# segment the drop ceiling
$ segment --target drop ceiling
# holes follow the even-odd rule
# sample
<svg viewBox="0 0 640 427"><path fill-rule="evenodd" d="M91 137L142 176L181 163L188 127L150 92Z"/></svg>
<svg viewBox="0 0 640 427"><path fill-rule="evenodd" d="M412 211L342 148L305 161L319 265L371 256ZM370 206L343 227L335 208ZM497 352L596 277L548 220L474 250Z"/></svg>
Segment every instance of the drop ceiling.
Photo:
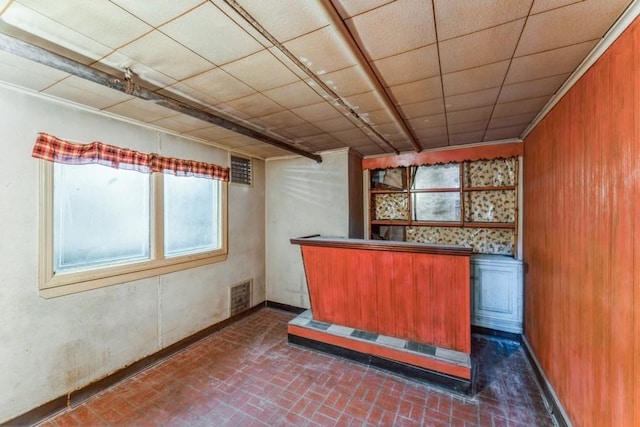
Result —
<svg viewBox="0 0 640 427"><path fill-rule="evenodd" d="M311 153L348 147L365 156L412 151L518 138L630 4L630 0L269 0L171 0L155 1L123 0L17 0L0 2L0 32L95 69L123 79L128 68L133 83L155 93ZM8 83L261 158L289 154L286 150L125 92L117 90L0 49L0 80Z"/></svg>

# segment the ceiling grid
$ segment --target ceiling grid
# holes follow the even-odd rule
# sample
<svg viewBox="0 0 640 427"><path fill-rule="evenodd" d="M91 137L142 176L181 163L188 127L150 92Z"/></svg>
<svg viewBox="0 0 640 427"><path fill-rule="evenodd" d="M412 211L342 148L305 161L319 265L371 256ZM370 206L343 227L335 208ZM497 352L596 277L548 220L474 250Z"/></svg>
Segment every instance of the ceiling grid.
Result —
<svg viewBox="0 0 640 427"><path fill-rule="evenodd" d="M308 154L348 147L365 156L369 156L520 138L572 75L628 7L639 0L428 0L273 0L265 3L252 0L182 0L155 2L128 0L58 0L14 0L0 2L0 33L124 81L126 68L133 73L132 81L149 92L155 100L145 100L27 58L15 51L0 48L0 81L117 115L262 158L284 155L291 148ZM221 127L209 116L218 117L251 132L239 133ZM280 141L281 145L256 140L253 132ZM174 101L183 109L167 108Z"/></svg>

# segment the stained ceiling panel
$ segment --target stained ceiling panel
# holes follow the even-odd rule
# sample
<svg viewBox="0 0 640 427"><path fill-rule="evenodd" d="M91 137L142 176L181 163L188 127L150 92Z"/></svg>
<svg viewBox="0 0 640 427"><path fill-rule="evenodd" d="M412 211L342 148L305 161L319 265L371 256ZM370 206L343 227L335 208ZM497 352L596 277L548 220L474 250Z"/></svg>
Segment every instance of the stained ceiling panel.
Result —
<svg viewBox="0 0 640 427"><path fill-rule="evenodd" d="M181 0L158 2L123 0L60 0L52 3L39 0L14 0L0 11L0 36L7 35L12 54L0 42L0 81L67 100L261 158L288 153L262 141L271 138L310 158L318 151L349 147L365 156L519 137L623 12L631 0L431 0L333 0L311 1L287 0ZM100 84L90 70L103 73L165 100L164 106ZM229 127L241 126L256 133L257 140L214 125L207 117L225 118ZM57 54L70 59L73 71L65 72L44 64ZM633 5L629 15L637 16L638 7ZM45 48L34 56L29 51ZM26 49L21 41L34 45Z"/></svg>

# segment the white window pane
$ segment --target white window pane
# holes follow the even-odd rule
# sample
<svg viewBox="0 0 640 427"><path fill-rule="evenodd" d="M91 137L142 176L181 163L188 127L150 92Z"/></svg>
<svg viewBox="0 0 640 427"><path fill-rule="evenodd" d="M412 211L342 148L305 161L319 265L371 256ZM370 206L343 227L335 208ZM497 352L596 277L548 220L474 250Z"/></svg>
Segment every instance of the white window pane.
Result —
<svg viewBox="0 0 640 427"><path fill-rule="evenodd" d="M208 179L192 177L184 177L164 174L164 237L165 243L164 250L166 256L188 253L208 251L220 248L219 235L219 181Z"/></svg>
<svg viewBox="0 0 640 427"><path fill-rule="evenodd" d="M121 170L95 164L83 165L54 164L54 271L61 271L92 266L101 266L146 259L150 255L149 184L149 175L127 170Z"/></svg>

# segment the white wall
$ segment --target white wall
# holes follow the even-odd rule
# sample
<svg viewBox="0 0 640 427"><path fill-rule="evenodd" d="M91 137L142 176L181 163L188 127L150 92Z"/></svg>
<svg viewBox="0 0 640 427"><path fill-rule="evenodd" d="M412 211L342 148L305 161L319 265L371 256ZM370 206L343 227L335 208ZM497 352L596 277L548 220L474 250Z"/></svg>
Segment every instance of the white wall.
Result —
<svg viewBox="0 0 640 427"><path fill-rule="evenodd" d="M267 300L299 307L309 308L309 300L302 260L299 246L291 244L288 239L313 234L320 234L325 236L348 237L350 225L349 214L349 154L347 150L322 153L323 162L319 163L305 158L289 158L266 160L266 217L267 221L266 232Z"/></svg>
<svg viewBox="0 0 640 427"><path fill-rule="evenodd" d="M229 184L229 256L225 262L138 281L51 299L39 297L37 279L38 253L38 161L30 156L37 132L43 131L65 139L88 142L95 140L131 148L228 165L228 152L118 120L68 105L44 99L0 85L0 147L3 156L0 167L0 309L0 424L55 398L93 382L229 316L228 286L248 278L254 278L253 305L265 300L265 266L264 161L254 161L254 183L252 187Z"/></svg>

